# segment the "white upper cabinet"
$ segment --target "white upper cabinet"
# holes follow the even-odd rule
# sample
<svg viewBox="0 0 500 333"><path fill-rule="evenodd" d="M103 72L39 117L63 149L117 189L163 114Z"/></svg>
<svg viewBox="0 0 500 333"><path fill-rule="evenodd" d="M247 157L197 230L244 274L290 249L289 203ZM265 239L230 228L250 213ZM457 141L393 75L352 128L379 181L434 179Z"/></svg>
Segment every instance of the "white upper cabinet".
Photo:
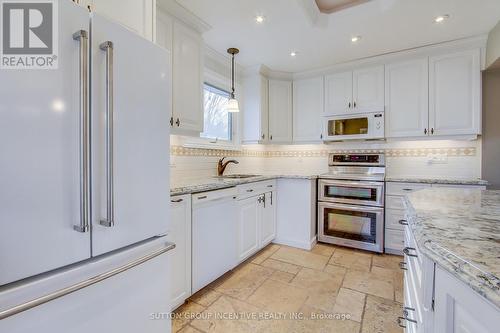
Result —
<svg viewBox="0 0 500 333"><path fill-rule="evenodd" d="M324 114L327 115L331 115L344 114L350 112L352 105L352 73L350 70L349 72L335 74L324 77L325 93L324 101L325 99Z"/></svg>
<svg viewBox="0 0 500 333"><path fill-rule="evenodd" d="M269 80L269 139L271 143L288 143L292 141L292 82L279 80Z"/></svg>
<svg viewBox="0 0 500 333"><path fill-rule="evenodd" d="M171 123L173 127L173 132L180 131L189 131L198 134L203 131L203 107L202 103L203 93L203 49L201 35L193 29L191 29L179 22L175 21L173 25L173 111Z"/></svg>
<svg viewBox="0 0 500 333"><path fill-rule="evenodd" d="M322 137L322 129L321 116L323 112L324 104L324 84L323 77L306 79L293 81L293 142L308 142L321 141Z"/></svg>
<svg viewBox="0 0 500 333"><path fill-rule="evenodd" d="M428 58L420 59L390 64L385 67L385 71L386 131L386 137L408 137L423 136L428 135Z"/></svg>
<svg viewBox="0 0 500 333"><path fill-rule="evenodd" d="M155 22L156 0L136 0L132 1L114 0L85 0L80 3L85 6L90 5L92 10L108 18L124 25L138 34L149 40L153 40Z"/></svg>
<svg viewBox="0 0 500 333"><path fill-rule="evenodd" d="M480 51L478 49L469 51L432 57L429 60L429 124L431 135L449 135L480 134L481 109L480 78L481 80L480 67Z"/></svg>
<svg viewBox="0 0 500 333"><path fill-rule="evenodd" d="M242 114L243 118L243 142L251 142L266 143L268 139L268 80L263 76L259 74L254 74L245 77L243 86L244 88L243 110Z"/></svg>
<svg viewBox="0 0 500 333"><path fill-rule="evenodd" d="M352 96L352 110L355 112L373 112L384 111L384 66L378 66L376 67L364 68L353 71L352 79L353 83Z"/></svg>
<svg viewBox="0 0 500 333"><path fill-rule="evenodd" d="M348 113L355 113L384 111L384 66L371 67L363 68L352 71L325 76L325 115L340 115Z"/></svg>

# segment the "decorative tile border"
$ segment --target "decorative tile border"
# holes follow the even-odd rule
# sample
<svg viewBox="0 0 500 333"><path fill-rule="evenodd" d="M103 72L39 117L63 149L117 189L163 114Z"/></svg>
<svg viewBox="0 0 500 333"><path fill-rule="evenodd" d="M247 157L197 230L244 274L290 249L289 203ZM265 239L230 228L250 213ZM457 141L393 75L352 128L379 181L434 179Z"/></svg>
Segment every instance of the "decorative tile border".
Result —
<svg viewBox="0 0 500 333"><path fill-rule="evenodd" d="M477 152L475 147L432 148L407 148L369 149L343 149L337 150L333 149L329 150L325 149L315 150L283 150L265 151L248 149L244 149L240 151L211 149L192 148L180 146L171 146L171 155L176 156L193 156L216 157L228 156L229 157L319 157L326 157L331 153L347 154L350 153L385 153L387 157L425 157L431 154L444 154L449 157L468 156L476 156Z"/></svg>

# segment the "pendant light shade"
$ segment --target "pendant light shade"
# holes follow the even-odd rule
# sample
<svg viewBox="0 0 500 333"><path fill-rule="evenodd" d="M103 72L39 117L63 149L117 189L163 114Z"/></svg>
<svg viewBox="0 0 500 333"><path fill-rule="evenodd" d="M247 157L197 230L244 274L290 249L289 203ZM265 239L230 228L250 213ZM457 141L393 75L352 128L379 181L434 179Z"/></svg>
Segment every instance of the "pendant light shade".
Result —
<svg viewBox="0 0 500 333"><path fill-rule="evenodd" d="M234 79L234 55L240 52L237 48L228 48L227 52L232 55L231 64L231 89L232 89L230 98L227 105L226 110L233 113L239 112L239 103L235 98Z"/></svg>

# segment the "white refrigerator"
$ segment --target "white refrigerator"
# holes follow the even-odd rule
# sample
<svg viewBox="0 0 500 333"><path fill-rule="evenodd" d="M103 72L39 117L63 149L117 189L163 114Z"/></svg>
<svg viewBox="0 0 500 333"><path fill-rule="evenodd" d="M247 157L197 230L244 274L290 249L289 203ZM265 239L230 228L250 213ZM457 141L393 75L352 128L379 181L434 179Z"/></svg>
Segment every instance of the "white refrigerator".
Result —
<svg viewBox="0 0 500 333"><path fill-rule="evenodd" d="M169 134L171 69L168 52L119 25L88 11L69 0L58 0L58 69L42 70L0 70L0 332L170 332L169 308L169 252L174 246L165 240L169 225Z"/></svg>

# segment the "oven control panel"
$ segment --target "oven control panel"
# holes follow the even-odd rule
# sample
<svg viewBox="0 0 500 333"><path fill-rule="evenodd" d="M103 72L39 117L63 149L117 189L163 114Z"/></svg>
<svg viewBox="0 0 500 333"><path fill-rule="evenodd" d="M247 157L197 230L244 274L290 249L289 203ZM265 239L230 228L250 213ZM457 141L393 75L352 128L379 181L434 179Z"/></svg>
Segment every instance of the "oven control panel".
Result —
<svg viewBox="0 0 500 333"><path fill-rule="evenodd" d="M355 164L362 165L384 165L384 154L330 154L330 165L340 165L344 164L357 165Z"/></svg>

